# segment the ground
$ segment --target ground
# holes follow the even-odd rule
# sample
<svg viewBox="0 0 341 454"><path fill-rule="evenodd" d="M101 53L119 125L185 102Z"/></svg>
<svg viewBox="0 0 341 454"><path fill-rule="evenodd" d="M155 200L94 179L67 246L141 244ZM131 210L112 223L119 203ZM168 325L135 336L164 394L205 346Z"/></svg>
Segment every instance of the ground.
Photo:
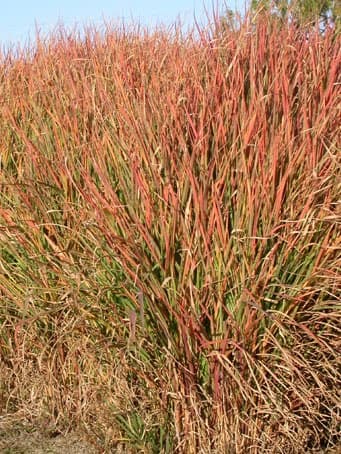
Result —
<svg viewBox="0 0 341 454"><path fill-rule="evenodd" d="M0 423L0 453L3 454L98 454L99 450L94 447L79 435L71 432L65 435L51 432L29 431L17 427L13 428L2 428Z"/></svg>
<svg viewBox="0 0 341 454"><path fill-rule="evenodd" d="M79 434L72 432L65 435L50 431L29 430L17 425L10 427L1 423L0 419L0 454L101 454L105 451L100 450L89 443ZM314 451L314 454L341 454L341 445L337 448L332 450L320 451L318 452ZM117 450L116 453L122 453L122 450Z"/></svg>

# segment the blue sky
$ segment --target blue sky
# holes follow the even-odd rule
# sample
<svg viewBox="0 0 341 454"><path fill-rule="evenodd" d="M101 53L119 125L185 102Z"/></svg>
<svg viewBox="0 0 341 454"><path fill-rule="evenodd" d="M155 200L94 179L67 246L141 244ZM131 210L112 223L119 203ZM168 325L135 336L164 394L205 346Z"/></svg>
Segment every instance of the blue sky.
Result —
<svg viewBox="0 0 341 454"><path fill-rule="evenodd" d="M59 21L68 27L78 24L81 28L82 24L94 23L99 25L103 22L103 18L115 22L123 18L128 22L132 17L144 24L151 25L159 22L172 23L179 15L186 24L193 23L194 12L201 22L205 19L205 8L212 11L212 4L224 5L224 1L213 0L92 0L6 0L2 2L0 18L0 46L18 42L24 43L31 32L34 36L35 22L44 34L53 29ZM232 9L242 10L243 0L225 0L226 4Z"/></svg>

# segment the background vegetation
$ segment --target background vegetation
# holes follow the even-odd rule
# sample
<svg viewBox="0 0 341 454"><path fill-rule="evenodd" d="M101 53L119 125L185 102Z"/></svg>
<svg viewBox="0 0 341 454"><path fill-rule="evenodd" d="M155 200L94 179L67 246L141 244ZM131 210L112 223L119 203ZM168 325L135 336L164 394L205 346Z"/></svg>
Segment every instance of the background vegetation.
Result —
<svg viewBox="0 0 341 454"><path fill-rule="evenodd" d="M80 427L100 449L128 452L239 453L300 453L334 446L339 442L340 392L339 345L340 333L340 287L339 186L340 178L338 112L339 100L340 40L335 27L305 29L288 20L283 22L269 13L229 24L217 19L212 26L182 33L179 27L148 32L140 27L108 29L103 33L90 28L83 38L62 29L45 40L38 38L34 49L13 49L2 53L0 65L0 365L2 413L14 421L53 426L59 430Z"/></svg>

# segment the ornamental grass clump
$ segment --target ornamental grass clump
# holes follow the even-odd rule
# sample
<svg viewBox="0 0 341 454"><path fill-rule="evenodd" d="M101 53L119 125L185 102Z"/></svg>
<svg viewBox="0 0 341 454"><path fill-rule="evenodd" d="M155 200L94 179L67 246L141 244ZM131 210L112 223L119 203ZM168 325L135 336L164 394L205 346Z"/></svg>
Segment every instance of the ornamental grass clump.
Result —
<svg viewBox="0 0 341 454"><path fill-rule="evenodd" d="M214 25L184 33L179 29L108 28L102 33L89 28L84 37L62 30L45 40L38 37L34 50L8 51L1 55L0 116L0 298L1 405L6 418L57 427L62 431L78 426L102 449L128 452L241 453L297 453L335 446L339 442L340 406L340 298L339 182L340 178L338 112L339 101L340 41L334 29L307 32L264 15L254 24L246 19L230 29L217 20Z"/></svg>

